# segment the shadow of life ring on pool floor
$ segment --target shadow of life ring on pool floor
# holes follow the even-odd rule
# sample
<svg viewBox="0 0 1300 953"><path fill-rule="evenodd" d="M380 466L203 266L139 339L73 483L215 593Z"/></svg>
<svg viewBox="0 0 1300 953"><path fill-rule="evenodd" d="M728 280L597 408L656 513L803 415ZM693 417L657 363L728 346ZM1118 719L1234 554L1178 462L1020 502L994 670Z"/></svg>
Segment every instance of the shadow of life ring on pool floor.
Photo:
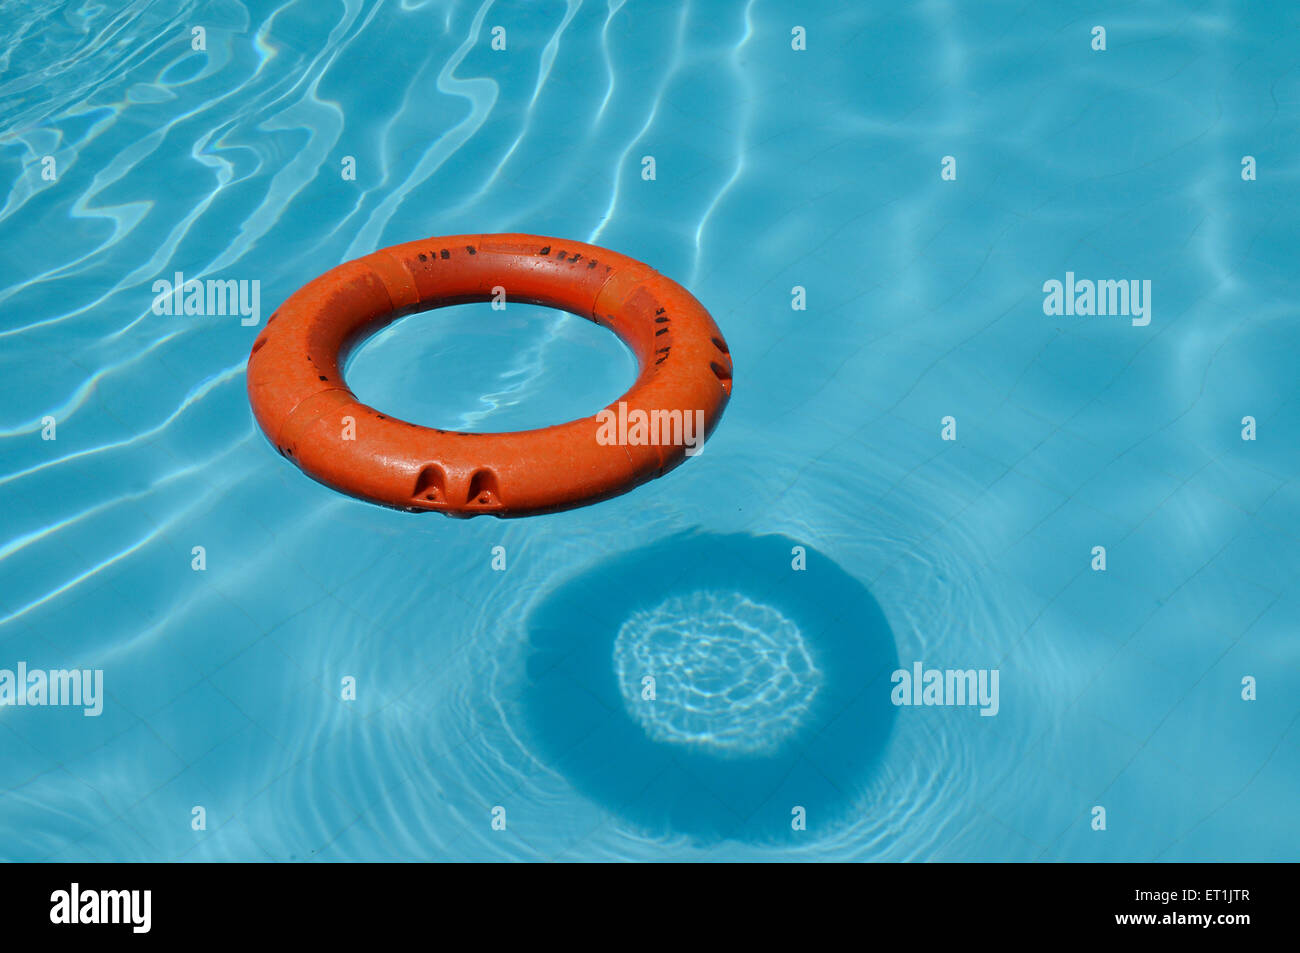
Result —
<svg viewBox="0 0 1300 953"><path fill-rule="evenodd" d="M546 595L527 618L521 735L544 763L569 779L577 790L652 838L683 834L704 842L731 839L760 843L807 843L830 833L857 809L890 734L896 710L890 702L890 675L898 666L895 642L879 605L864 586L827 557L784 536L718 535L691 531L599 562ZM806 570L793 570L793 548L802 546L806 554ZM795 829L800 807L807 830Z"/></svg>

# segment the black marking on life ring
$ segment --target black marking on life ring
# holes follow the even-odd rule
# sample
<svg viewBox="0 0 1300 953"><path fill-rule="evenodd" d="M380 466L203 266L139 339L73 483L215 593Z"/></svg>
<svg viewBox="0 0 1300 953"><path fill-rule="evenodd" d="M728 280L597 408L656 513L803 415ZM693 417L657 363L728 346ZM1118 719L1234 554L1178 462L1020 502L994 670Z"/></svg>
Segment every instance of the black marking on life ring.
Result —
<svg viewBox="0 0 1300 953"><path fill-rule="evenodd" d="M655 323L664 323L670 320L667 316L661 316L654 319Z"/></svg>
<svg viewBox="0 0 1300 953"><path fill-rule="evenodd" d="M320 381L328 381L328 377L324 375L320 375L319 378Z"/></svg>
<svg viewBox="0 0 1300 953"><path fill-rule="evenodd" d="M670 329L665 327L659 329L655 332L655 336L659 336L667 333Z"/></svg>
<svg viewBox="0 0 1300 953"><path fill-rule="evenodd" d="M427 262L429 257L424 253L419 253L418 257L421 262Z"/></svg>
<svg viewBox="0 0 1300 953"><path fill-rule="evenodd" d="M655 315L662 315L666 312L666 308L660 307L656 309Z"/></svg>
<svg viewBox="0 0 1300 953"><path fill-rule="evenodd" d="M539 255L549 255L550 251L550 246L545 246L540 250Z"/></svg>
<svg viewBox="0 0 1300 953"><path fill-rule="evenodd" d="M449 250L444 248L445 249L441 249L440 254L441 258L445 260L450 258L450 254Z"/></svg>
<svg viewBox="0 0 1300 953"><path fill-rule="evenodd" d="M476 249L472 246L467 245L466 248L467 252L471 255L476 255Z"/></svg>
<svg viewBox="0 0 1300 953"><path fill-rule="evenodd" d="M589 259L588 264L588 269L594 269L598 263L595 259Z"/></svg>

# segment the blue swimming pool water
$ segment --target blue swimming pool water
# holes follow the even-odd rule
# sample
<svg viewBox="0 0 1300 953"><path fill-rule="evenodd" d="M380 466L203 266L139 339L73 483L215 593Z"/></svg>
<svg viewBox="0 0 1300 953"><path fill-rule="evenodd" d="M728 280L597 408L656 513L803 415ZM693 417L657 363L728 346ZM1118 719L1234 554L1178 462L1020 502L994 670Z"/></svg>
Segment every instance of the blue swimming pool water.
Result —
<svg viewBox="0 0 1300 953"><path fill-rule="evenodd" d="M71 707L0 706L0 858L69 860L460 859L1294 860L1300 853L1300 466L1296 224L1300 203L1300 9L1290 3L558 3L26 3L0 3L0 168L10 188L0 214L0 668L102 670L102 715ZM412 516L353 501L314 483L274 452L252 422L243 385L247 351L273 307L314 275L380 246L432 235L517 230L595 242L647 262L686 285L715 316L735 356L735 398L703 455L629 495L569 513L517 521ZM348 372L357 394L380 409L442 427L506 431L586 415L618 397L636 371L622 344L599 328L544 308L482 304L407 318L363 347ZM234 316L154 314L154 283L175 275L261 282L258 324ZM1044 282L1077 278L1151 281L1149 318L1044 314ZM893 672L922 668L997 671L998 709L893 704Z"/></svg>

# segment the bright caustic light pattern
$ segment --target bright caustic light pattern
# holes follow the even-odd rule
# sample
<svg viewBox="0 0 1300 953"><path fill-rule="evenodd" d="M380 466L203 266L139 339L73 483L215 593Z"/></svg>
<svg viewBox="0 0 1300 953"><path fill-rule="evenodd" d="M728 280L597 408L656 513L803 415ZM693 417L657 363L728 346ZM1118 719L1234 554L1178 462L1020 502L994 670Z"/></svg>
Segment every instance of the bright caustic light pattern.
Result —
<svg viewBox="0 0 1300 953"><path fill-rule="evenodd" d="M621 627L614 646L615 663L628 712L654 741L703 746L724 755L766 753L777 748L796 732L821 685L822 677L796 624L774 608L756 602L736 592L696 592L684 597L674 596L649 611L638 612Z"/></svg>

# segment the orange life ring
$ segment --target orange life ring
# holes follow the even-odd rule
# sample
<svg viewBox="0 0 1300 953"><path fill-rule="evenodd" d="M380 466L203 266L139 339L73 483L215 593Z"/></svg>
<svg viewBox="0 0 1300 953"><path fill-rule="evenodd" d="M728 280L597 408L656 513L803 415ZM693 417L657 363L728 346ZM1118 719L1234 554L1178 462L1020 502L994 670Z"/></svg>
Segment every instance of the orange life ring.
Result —
<svg viewBox="0 0 1300 953"><path fill-rule="evenodd" d="M258 424L275 447L315 480L353 496L410 511L436 511L455 516L518 516L567 509L615 496L671 470L697 449L717 425L732 390L732 360L721 333L704 307L680 285L636 260L588 244L523 234L488 234L434 238L390 247L338 266L297 291L274 313L252 347L247 372L249 399ZM622 398L592 417L525 432L482 434L438 430L395 419L359 402L343 380L342 367L351 348L400 316L451 304L489 299L502 287L508 299L558 307L610 328L633 350L640 367L636 382Z"/></svg>

